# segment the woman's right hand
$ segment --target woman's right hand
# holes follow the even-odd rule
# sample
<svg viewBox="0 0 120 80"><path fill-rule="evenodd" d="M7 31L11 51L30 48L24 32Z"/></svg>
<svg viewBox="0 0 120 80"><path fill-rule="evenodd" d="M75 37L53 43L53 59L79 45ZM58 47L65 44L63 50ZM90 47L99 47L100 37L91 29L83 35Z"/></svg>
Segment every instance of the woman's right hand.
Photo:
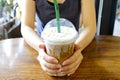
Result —
<svg viewBox="0 0 120 80"><path fill-rule="evenodd" d="M60 72L61 65L59 63L58 65L58 60L55 58L51 56L47 55L44 43L43 45L40 45L39 48L40 48L38 57L37 58L42 68L45 72L51 76L56 76L56 74Z"/></svg>

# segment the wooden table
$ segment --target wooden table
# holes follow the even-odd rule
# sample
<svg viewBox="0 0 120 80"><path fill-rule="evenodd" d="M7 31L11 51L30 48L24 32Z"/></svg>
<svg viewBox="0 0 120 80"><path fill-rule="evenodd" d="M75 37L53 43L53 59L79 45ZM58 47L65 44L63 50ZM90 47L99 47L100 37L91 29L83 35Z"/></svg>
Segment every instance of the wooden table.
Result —
<svg viewBox="0 0 120 80"><path fill-rule="evenodd" d="M97 36L92 42L83 52L84 59L76 72L76 73L68 77L67 76L63 77L52 77L46 74L41 68L36 58L37 58L37 52L31 48L26 44L22 38L11 39L0 41L0 80L120 80L120 37L106 36Z"/></svg>

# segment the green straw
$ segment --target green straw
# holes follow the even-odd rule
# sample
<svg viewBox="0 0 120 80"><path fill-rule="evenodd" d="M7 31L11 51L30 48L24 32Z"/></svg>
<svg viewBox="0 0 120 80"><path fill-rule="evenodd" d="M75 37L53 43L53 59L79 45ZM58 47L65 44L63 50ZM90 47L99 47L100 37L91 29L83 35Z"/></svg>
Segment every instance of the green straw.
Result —
<svg viewBox="0 0 120 80"><path fill-rule="evenodd" d="M57 0L54 0L54 3L56 15L57 20L56 18L57 22L57 28L59 34L61 32L60 27L60 19L59 8Z"/></svg>

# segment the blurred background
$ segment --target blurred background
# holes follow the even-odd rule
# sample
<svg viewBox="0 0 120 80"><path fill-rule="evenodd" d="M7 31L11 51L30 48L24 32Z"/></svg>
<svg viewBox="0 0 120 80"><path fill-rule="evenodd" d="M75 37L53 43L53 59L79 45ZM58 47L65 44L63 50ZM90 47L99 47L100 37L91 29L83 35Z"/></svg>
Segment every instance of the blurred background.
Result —
<svg viewBox="0 0 120 80"><path fill-rule="evenodd" d="M113 35L116 36L120 36L120 0L118 0L117 4L116 7L117 5L116 10L116 15L115 19L114 30Z"/></svg>
<svg viewBox="0 0 120 80"><path fill-rule="evenodd" d="M2 18L3 17L8 19L8 20L12 18L14 18L20 20L21 16L22 6L22 0L0 0L0 18Z"/></svg>
<svg viewBox="0 0 120 80"><path fill-rule="evenodd" d="M0 0L0 40L11 38L13 38L22 37L20 32L21 22L22 7L22 0Z"/></svg>

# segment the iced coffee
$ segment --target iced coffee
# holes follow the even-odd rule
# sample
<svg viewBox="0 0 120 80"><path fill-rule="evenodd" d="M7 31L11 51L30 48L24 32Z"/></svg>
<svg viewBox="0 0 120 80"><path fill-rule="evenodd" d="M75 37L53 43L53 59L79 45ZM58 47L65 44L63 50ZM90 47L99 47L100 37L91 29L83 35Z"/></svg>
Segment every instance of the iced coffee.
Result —
<svg viewBox="0 0 120 80"><path fill-rule="evenodd" d="M47 54L56 58L57 60L58 58L59 63L62 64L63 62L64 61L69 58L69 57L73 55L74 49L74 43L78 35L77 31L76 30L72 24L68 21L65 20L67 19L62 19L60 24L62 25L60 27L61 31L62 32L58 33L56 25L54 25L55 20L52 20L50 24L49 22L47 25L46 24L47 28L45 26L45 28L42 33L41 35L45 43L46 47ZM65 25L66 24L68 25Z"/></svg>
<svg viewBox="0 0 120 80"><path fill-rule="evenodd" d="M58 59L59 63L62 64L62 62L68 58L73 54L74 48L74 43L76 39L77 35L77 32L76 32L71 28L63 26L61 26L61 33L58 33L56 27L52 27L45 30L47 31L45 31L41 34L43 35L46 47L47 53L48 54L52 56L53 56Z"/></svg>

